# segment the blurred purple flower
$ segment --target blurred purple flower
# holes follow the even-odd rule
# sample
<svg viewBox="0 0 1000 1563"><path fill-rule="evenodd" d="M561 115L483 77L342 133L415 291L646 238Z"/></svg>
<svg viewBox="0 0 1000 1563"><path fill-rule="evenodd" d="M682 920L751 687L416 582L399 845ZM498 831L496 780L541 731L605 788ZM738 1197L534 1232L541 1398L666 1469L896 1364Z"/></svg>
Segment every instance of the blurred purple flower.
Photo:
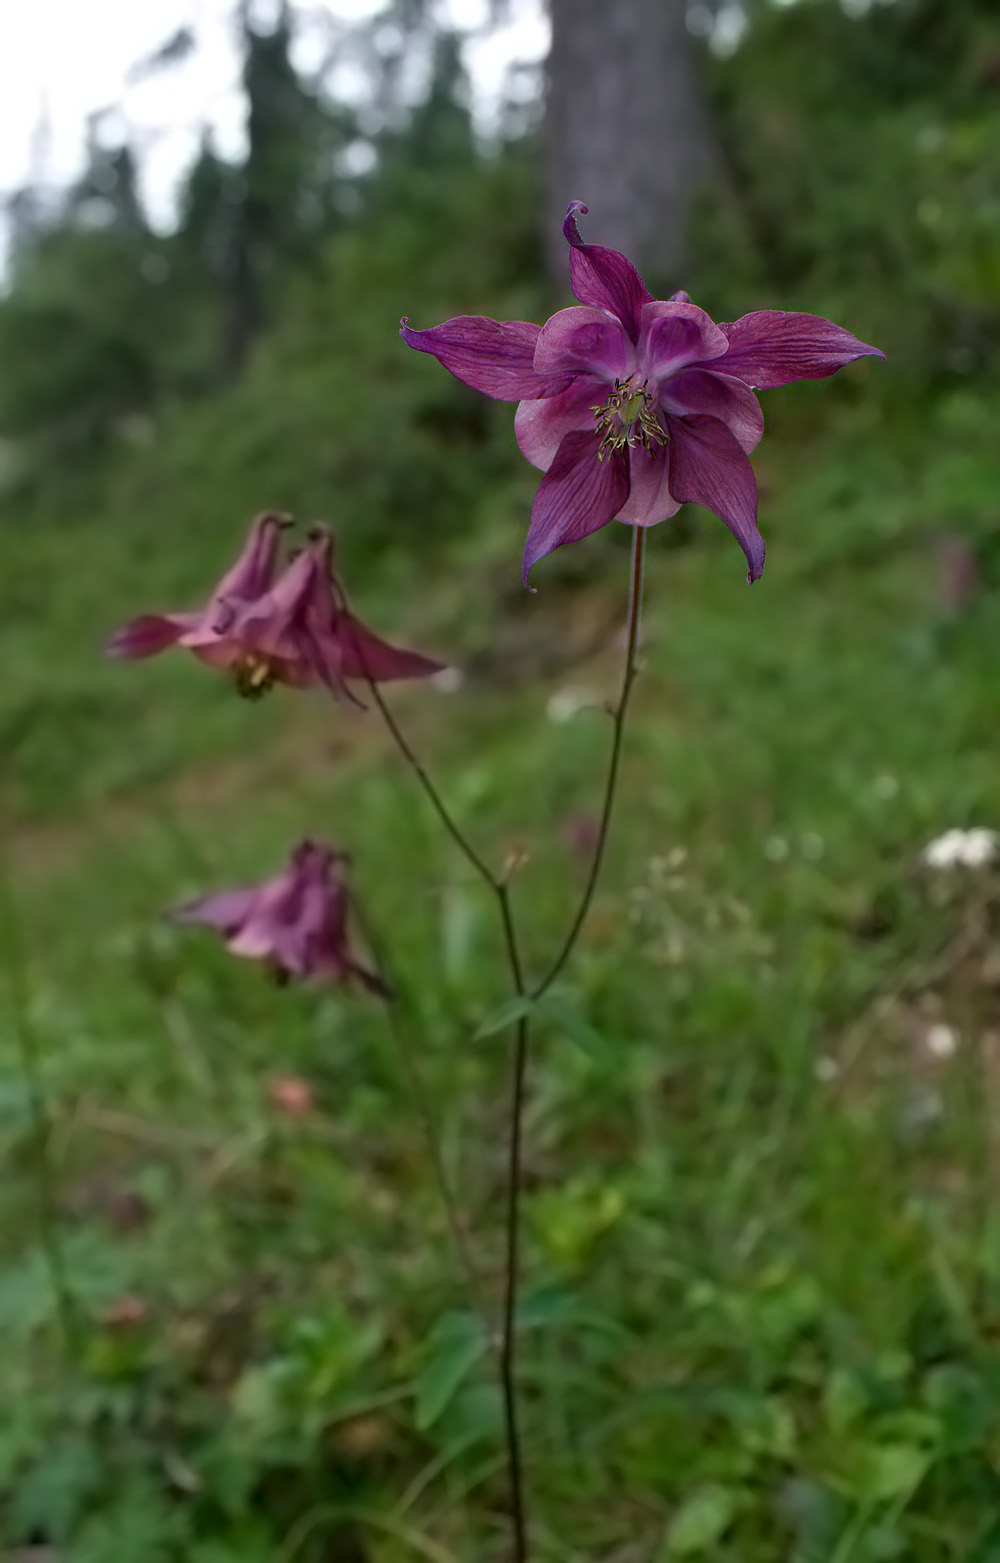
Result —
<svg viewBox="0 0 1000 1563"><path fill-rule="evenodd" d="M569 207L563 230L570 247L571 283L579 304L558 312L543 326L464 315L422 332L411 328L404 317L401 334L410 347L433 355L462 382L496 399L519 401L514 427L522 454L545 474L536 493L523 562L525 581L534 563L558 547L585 537L616 518L631 525L649 526L673 515L684 501L701 504L719 516L745 550L751 582L763 572L764 543L756 525L757 487L748 456L763 435L763 417L753 390L769 389L801 379L826 377L860 356L885 356L822 317L766 309L747 315L732 324L717 325L682 292L665 301L654 301L630 261L612 249L583 243L575 219L588 208L576 200Z"/></svg>
<svg viewBox="0 0 1000 1563"><path fill-rule="evenodd" d="M379 976L358 961L350 947L348 929L350 898L345 877L349 861L346 854L305 839L294 848L287 868L280 874L253 887L223 891L197 899L177 908L172 915L181 923L202 923L220 930L231 953L267 964L281 980L306 979L357 984L376 996L390 998L389 989Z"/></svg>
<svg viewBox="0 0 1000 1563"><path fill-rule="evenodd" d="M321 682L335 694L357 701L346 688L345 679L380 682L429 676L441 670L442 663L383 641L346 610L341 587L332 567L332 538L326 528L314 528L307 543L278 574L279 538L289 519L266 512L255 519L240 557L219 583L205 607L198 612L140 616L119 630L108 645L110 655L135 658L153 655L174 645L185 646L206 663L233 673L240 694L257 697L277 683L303 688Z"/></svg>

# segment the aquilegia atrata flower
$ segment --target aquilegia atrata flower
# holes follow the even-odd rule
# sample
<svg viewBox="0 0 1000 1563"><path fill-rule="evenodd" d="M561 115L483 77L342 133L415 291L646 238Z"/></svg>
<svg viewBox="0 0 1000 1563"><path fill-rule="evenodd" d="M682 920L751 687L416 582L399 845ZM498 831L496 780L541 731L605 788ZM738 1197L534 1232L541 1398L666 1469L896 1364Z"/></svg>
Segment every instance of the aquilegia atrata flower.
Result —
<svg viewBox="0 0 1000 1563"><path fill-rule="evenodd" d="M279 571L279 541L290 518L264 512L254 520L240 557L217 585L204 609L196 612L140 616L119 630L108 645L109 654L131 658L150 656L176 644L188 648L204 662L232 673L241 694L257 697L278 682L301 688L323 682L333 693L353 699L344 680L380 682L429 676L441 670L442 664L419 653L394 647L363 626L347 609L332 564L332 539L327 528L314 527L305 546Z"/></svg>
<svg viewBox="0 0 1000 1563"><path fill-rule="evenodd" d="M757 485L748 457L763 433L763 419L754 391L828 375L863 355L885 356L822 317L764 309L720 326L683 294L655 302L629 259L612 249L582 243L575 218L588 207L575 200L568 209L563 231L570 245L571 284L579 304L558 312L541 327L522 321L501 323L480 316L461 316L422 332L411 328L404 317L401 334L410 347L433 355L462 382L498 400L519 400L514 429L522 454L545 474L536 493L523 562L525 580L534 563L561 545L581 539L616 518L632 525L648 526L672 516L685 501L703 505L721 518L744 549L752 582L762 574L765 546L757 527Z"/></svg>
<svg viewBox="0 0 1000 1563"><path fill-rule="evenodd" d="M200 898L177 908L173 915L179 922L208 924L221 932L231 953L267 964L280 978L327 980L342 983L356 982L371 993L388 998L389 990L380 977L358 961L350 946L348 932L350 898L345 876L348 865L347 855L308 839L295 846L285 871L253 887L223 891Z"/></svg>

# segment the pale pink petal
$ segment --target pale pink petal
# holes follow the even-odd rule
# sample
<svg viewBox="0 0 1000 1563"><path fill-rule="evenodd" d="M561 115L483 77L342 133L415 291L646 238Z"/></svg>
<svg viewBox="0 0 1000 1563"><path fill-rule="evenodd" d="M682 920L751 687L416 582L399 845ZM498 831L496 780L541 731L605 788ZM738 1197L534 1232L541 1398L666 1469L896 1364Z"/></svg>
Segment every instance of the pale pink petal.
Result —
<svg viewBox="0 0 1000 1563"><path fill-rule="evenodd" d="M535 324L518 321L502 323L481 316L459 316L439 326L421 331L411 328L404 317L400 333L407 345L418 351L429 353L464 384L495 399L512 400L549 395L564 386L565 378L537 374L534 365L534 351L540 328Z"/></svg>
<svg viewBox="0 0 1000 1563"><path fill-rule="evenodd" d="M218 892L193 900L174 909L171 915L174 920L185 923L202 923L216 928L228 935L233 935L252 914L260 893L260 887Z"/></svg>
<svg viewBox="0 0 1000 1563"><path fill-rule="evenodd" d="M523 558L524 583L533 565L562 545L582 539L608 523L620 510L628 495L627 461L620 451L603 462L597 457L600 441L596 432L574 432L566 436L537 490L532 508L532 518Z"/></svg>
<svg viewBox="0 0 1000 1563"><path fill-rule="evenodd" d="M744 551L749 566L748 581L754 581L762 574L766 547L757 527L757 486L753 470L745 453L727 426L714 417L694 416L685 419L667 418L671 437L669 447L670 489L677 501L698 503L711 511L725 523Z"/></svg>
<svg viewBox="0 0 1000 1563"><path fill-rule="evenodd" d="M566 434L595 429L594 407L604 405L610 392L605 381L582 375L576 377L568 389L555 396L538 400L526 400L519 403L514 422L516 439L522 453L528 461L542 470L547 470Z"/></svg>
<svg viewBox="0 0 1000 1563"><path fill-rule="evenodd" d="M207 630L198 629L181 638L179 644L192 651L195 657L206 665L216 669L226 671L232 668L246 654L239 643L228 637L218 636Z"/></svg>
<svg viewBox="0 0 1000 1563"><path fill-rule="evenodd" d="M599 309L578 305L561 310L551 317L542 328L535 347L534 368L543 375L575 374L594 375L610 384L617 379L626 379L634 372L637 364L636 351L620 322Z"/></svg>
<svg viewBox="0 0 1000 1563"><path fill-rule="evenodd" d="M647 304L643 309L638 350L640 375L652 383L662 381L688 366L715 359L727 351L728 340L723 332L702 309L686 301L658 301Z"/></svg>
<svg viewBox="0 0 1000 1563"><path fill-rule="evenodd" d="M799 380L827 377L849 363L863 356L885 357L881 351L862 342L846 330L821 317L803 313L764 310L749 314L731 324L721 325L730 345L725 357L712 366L757 389L771 389Z"/></svg>
<svg viewBox="0 0 1000 1563"><path fill-rule="evenodd" d="M630 488L628 498L618 515L620 521L639 526L653 525L674 515L681 505L669 492L669 463L667 448L659 445L650 451L636 445L630 452Z"/></svg>
<svg viewBox="0 0 1000 1563"><path fill-rule="evenodd" d="M726 424L746 452L753 451L764 433L764 419L756 396L743 382L731 376L718 373L713 368L687 370L663 383L660 393L660 405L665 412L680 415L700 414L718 418Z"/></svg>
<svg viewBox="0 0 1000 1563"><path fill-rule="evenodd" d="M618 318L633 344L638 340L641 309L652 298L636 269L626 257L617 251L597 245L585 245L580 235L576 220L577 214L586 215L589 208L579 200L570 203L563 228L564 234L571 247L570 256L571 287L579 303L607 311Z"/></svg>

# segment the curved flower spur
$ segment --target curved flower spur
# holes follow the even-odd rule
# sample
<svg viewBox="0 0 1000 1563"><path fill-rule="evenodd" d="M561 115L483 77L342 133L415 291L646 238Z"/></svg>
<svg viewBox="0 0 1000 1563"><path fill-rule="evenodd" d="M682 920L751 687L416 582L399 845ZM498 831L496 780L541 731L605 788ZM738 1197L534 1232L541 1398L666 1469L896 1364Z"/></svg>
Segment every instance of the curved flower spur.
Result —
<svg viewBox="0 0 1000 1563"><path fill-rule="evenodd" d="M441 662L383 641L349 612L333 563L333 539L327 527L313 527L305 546L288 557L280 569L280 542L291 518L272 512L261 512L252 523L242 551L200 611L138 616L115 634L107 647L109 654L125 658L144 658L179 644L201 660L232 675L240 694L255 699L278 683L300 688L324 684L333 695L362 704L347 686L347 680L375 683L432 676L443 668Z"/></svg>
<svg viewBox="0 0 1000 1563"><path fill-rule="evenodd" d="M748 456L763 434L763 417L754 391L830 375L859 357L885 355L821 316L772 310L755 311L730 324L717 324L682 292L665 301L654 301L632 263L618 251L582 242L576 217L589 209L576 200L569 205L563 231L570 246L571 285L579 303L556 313L542 327L523 321L503 323L479 316L462 316L421 332L402 322L401 335L411 348L434 355L460 381L495 399L518 401L514 432L523 455L544 474L534 499L523 563L524 582L534 564L560 546L584 538L614 520L646 527L671 517L685 501L701 504L724 522L745 552L750 582L763 573L765 545L757 526L757 483Z"/></svg>

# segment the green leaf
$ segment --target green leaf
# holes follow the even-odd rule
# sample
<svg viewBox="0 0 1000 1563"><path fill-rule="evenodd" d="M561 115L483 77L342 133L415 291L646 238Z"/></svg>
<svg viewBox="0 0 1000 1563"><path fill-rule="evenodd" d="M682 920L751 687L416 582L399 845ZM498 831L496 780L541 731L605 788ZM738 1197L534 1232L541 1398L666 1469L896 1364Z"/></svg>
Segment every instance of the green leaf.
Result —
<svg viewBox="0 0 1000 1563"><path fill-rule="evenodd" d="M705 1552L717 1542L729 1527L741 1505L742 1495L738 1489L712 1483L699 1488L684 1501L676 1513L667 1544L664 1560L692 1556Z"/></svg>
<svg viewBox="0 0 1000 1563"><path fill-rule="evenodd" d="M428 1357L416 1382L415 1424L419 1431L427 1431L441 1416L461 1386L487 1351L487 1339L482 1324L474 1315L462 1312L445 1315L433 1329L428 1340Z"/></svg>
<svg viewBox="0 0 1000 1563"><path fill-rule="evenodd" d="M481 924L481 909L472 887L462 883L453 883L443 890L441 902L441 956L444 973L449 983L460 986L472 976L478 931Z"/></svg>
<svg viewBox="0 0 1000 1563"><path fill-rule="evenodd" d="M919 1445L902 1443L888 1443L870 1447L864 1451L861 1466L859 1488L860 1495L871 1502L891 1501L907 1497L919 1486L932 1461L932 1451Z"/></svg>
<svg viewBox="0 0 1000 1563"><path fill-rule="evenodd" d="M538 1002L540 1010L549 1018L555 1028L564 1034L585 1052L593 1057L605 1059L608 1053L608 1041L584 1016L571 998L564 993L553 991L545 994Z"/></svg>
<svg viewBox="0 0 1000 1563"><path fill-rule="evenodd" d="M537 1007L535 1000L528 996L518 996L505 1001L487 1016L477 1029L473 1041L484 1040L498 1033L509 1029L522 1019L531 1014Z"/></svg>

